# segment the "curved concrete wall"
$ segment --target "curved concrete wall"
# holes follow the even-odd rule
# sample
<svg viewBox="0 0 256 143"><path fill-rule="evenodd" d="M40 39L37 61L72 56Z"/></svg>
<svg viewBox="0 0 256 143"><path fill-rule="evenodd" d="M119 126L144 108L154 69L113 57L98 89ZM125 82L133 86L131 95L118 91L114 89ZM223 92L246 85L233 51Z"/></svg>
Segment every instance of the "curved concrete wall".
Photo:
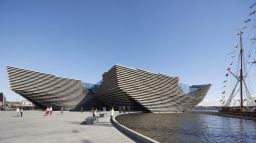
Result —
<svg viewBox="0 0 256 143"><path fill-rule="evenodd" d="M130 138L134 141L140 143L159 143L159 142L150 138L139 133L128 128L121 124L117 121L115 119L116 116L110 119L110 120L113 126L116 128L125 135Z"/></svg>

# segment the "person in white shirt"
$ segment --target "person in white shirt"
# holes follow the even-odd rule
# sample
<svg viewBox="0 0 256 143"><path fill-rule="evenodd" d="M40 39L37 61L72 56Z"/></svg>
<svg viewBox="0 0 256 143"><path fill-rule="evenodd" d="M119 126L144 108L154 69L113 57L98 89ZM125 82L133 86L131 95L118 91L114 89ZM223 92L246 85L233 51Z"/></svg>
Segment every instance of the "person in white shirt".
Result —
<svg viewBox="0 0 256 143"><path fill-rule="evenodd" d="M18 108L16 109L17 115L18 118L20 115L20 108Z"/></svg>
<svg viewBox="0 0 256 143"><path fill-rule="evenodd" d="M110 111L111 120L113 118L114 114L114 108L112 107Z"/></svg>
<svg viewBox="0 0 256 143"><path fill-rule="evenodd" d="M99 123L99 120L97 114L97 109L94 110L95 114L95 119L96 123Z"/></svg>
<svg viewBox="0 0 256 143"><path fill-rule="evenodd" d="M49 109L50 115L52 115L53 110L51 106Z"/></svg>
<svg viewBox="0 0 256 143"><path fill-rule="evenodd" d="M45 116L49 115L50 110L48 106L45 112Z"/></svg>
<svg viewBox="0 0 256 143"><path fill-rule="evenodd" d="M24 109L20 108L20 112L21 118L23 115L23 110Z"/></svg>

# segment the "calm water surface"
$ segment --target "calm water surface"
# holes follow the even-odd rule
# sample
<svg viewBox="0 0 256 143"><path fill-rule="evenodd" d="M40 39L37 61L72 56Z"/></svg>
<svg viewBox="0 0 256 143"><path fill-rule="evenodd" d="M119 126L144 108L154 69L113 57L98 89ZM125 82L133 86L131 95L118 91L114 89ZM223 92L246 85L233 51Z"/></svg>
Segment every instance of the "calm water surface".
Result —
<svg viewBox="0 0 256 143"><path fill-rule="evenodd" d="M159 141L165 143L171 143L175 142L182 143L256 143L256 120L250 120L235 118L213 115L194 113L145 113L143 114L131 114L121 115L116 118L118 122L119 122L127 127L145 135L151 138Z"/></svg>

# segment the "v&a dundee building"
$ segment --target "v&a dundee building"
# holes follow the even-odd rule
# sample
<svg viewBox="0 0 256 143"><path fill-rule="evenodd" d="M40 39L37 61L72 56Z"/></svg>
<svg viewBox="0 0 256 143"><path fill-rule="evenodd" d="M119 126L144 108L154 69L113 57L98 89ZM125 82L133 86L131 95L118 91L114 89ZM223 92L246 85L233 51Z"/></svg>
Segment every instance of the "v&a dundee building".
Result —
<svg viewBox="0 0 256 143"><path fill-rule="evenodd" d="M109 108L113 106L116 110L120 107L124 106L132 110L139 110L149 112L180 112L189 111L203 99L210 87L210 84L204 85L196 85L190 86L179 83L179 77L172 77L158 73L154 73L140 69L132 68L120 65L114 65L111 69L102 75L102 80L96 84L86 83L80 80L65 78L53 75L19 68L7 66L7 70L11 88L15 92L32 102L37 106L43 108L51 106L56 110L61 108L63 106L65 110L80 110L81 106L85 110L89 110L94 107L100 109L103 107Z"/></svg>

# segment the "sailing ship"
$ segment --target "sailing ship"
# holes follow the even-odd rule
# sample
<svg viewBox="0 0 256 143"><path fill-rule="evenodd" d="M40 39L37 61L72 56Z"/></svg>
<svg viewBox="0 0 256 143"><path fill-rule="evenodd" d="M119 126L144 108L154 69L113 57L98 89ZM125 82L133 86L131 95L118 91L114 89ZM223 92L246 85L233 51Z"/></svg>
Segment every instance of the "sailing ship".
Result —
<svg viewBox="0 0 256 143"><path fill-rule="evenodd" d="M220 101L223 107L218 111L221 113L236 115L256 117L256 99L253 95L253 86L249 85L249 81L252 80L256 81L256 77L251 68L255 68L256 64L256 20L255 15L256 17L256 10L254 10L249 14L247 19L243 21L244 27L240 28L237 34L239 37L239 44L235 46L235 49L229 54L232 60L228 67L227 67L225 76L226 78L223 83L224 83L222 94L222 98ZM256 7L256 3L249 7L250 11L251 10ZM232 87L229 92L227 88L229 84ZM246 42L250 43L249 46L244 46ZM255 90L255 84L254 87Z"/></svg>

